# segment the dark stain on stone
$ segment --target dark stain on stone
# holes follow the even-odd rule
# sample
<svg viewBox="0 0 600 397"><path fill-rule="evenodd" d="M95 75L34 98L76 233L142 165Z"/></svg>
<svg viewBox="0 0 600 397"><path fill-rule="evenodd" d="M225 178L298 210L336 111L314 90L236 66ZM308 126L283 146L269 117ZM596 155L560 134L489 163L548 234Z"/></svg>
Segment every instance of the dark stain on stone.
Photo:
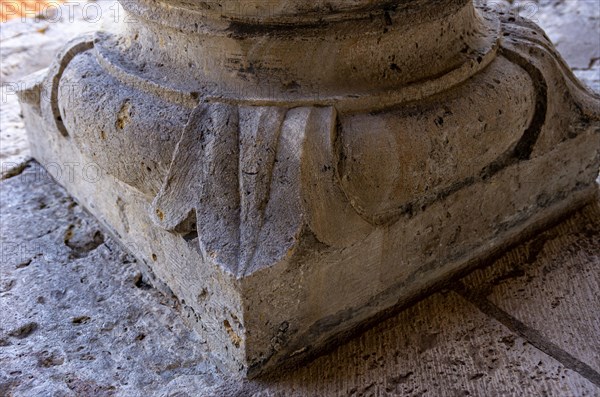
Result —
<svg viewBox="0 0 600 397"><path fill-rule="evenodd" d="M10 332L8 335L19 339L23 339L29 337L32 333L38 329L38 324L35 322L30 322Z"/></svg>
<svg viewBox="0 0 600 397"><path fill-rule="evenodd" d="M88 380L83 380L73 377L69 377L66 381L67 386L75 393L79 396L96 397L111 397L116 395L116 387L111 385L110 386L100 385L95 382Z"/></svg>
<svg viewBox="0 0 600 397"><path fill-rule="evenodd" d="M233 329L231 325L228 320L223 320L223 325L226 331L229 336L231 341L236 348L239 348L242 340L241 339Z"/></svg>
<svg viewBox="0 0 600 397"><path fill-rule="evenodd" d="M104 243L105 239L104 235L101 231L97 230L90 236L84 236L89 238L79 239L75 239L74 229L74 225L70 225L65 235L64 242L68 247L72 250L71 255L72 258L81 258L87 256L88 253L94 250Z"/></svg>
<svg viewBox="0 0 600 397"><path fill-rule="evenodd" d="M385 11L384 14L384 19L386 26L391 26L393 23L392 19L389 12L387 11Z"/></svg>
<svg viewBox="0 0 600 397"><path fill-rule="evenodd" d="M13 392L15 388L19 386L19 382L15 379L14 378L3 383L2 381L0 384L0 396L4 397L5 396L14 396Z"/></svg>
<svg viewBox="0 0 600 397"><path fill-rule="evenodd" d="M132 115L132 110L131 105L129 100L126 100L122 105L117 115L117 120L116 118L115 126L117 130L122 130L126 127L130 120Z"/></svg>
<svg viewBox="0 0 600 397"><path fill-rule="evenodd" d="M152 286L144 281L144 279L141 273L140 273L136 275L134 279L134 283L135 287L136 287L143 290L148 290L152 288Z"/></svg>
<svg viewBox="0 0 600 397"><path fill-rule="evenodd" d="M554 309L561 305L562 297L555 297L551 303L551 308Z"/></svg>
<svg viewBox="0 0 600 397"><path fill-rule="evenodd" d="M21 174L30 166L30 162L26 162L19 164L15 167L9 170L5 173L3 174L1 179L4 180L9 179L13 177L15 177Z"/></svg>
<svg viewBox="0 0 600 397"><path fill-rule="evenodd" d="M403 374L399 374L394 376L390 376L388 379L388 383L390 386L394 386L398 385L403 384L409 381L410 378L414 373L411 371L408 372Z"/></svg>
<svg viewBox="0 0 600 397"><path fill-rule="evenodd" d="M517 278L524 277L526 274L524 270L520 267L516 267L511 269L508 271L490 280L488 287L490 289L495 286L502 284L503 282ZM485 294L487 295L492 291L486 290Z"/></svg>
<svg viewBox="0 0 600 397"><path fill-rule="evenodd" d="M21 269L27 267L31 264L32 260L32 258L31 258L19 263L16 267L16 269Z"/></svg>
<svg viewBox="0 0 600 397"><path fill-rule="evenodd" d="M290 91L296 91L300 89L302 87L294 80L292 80L292 81L285 83L283 87L287 90Z"/></svg>
<svg viewBox="0 0 600 397"><path fill-rule="evenodd" d="M38 359L38 367L48 368L56 366L64 365L64 358L58 356L52 352L44 351L36 354Z"/></svg>
<svg viewBox="0 0 600 397"><path fill-rule="evenodd" d="M438 335L437 333L430 333L426 334L420 335L418 351L421 354L429 350L434 348L437 345Z"/></svg>
<svg viewBox="0 0 600 397"><path fill-rule="evenodd" d="M240 67L239 70L240 73L250 74L254 74L256 73L256 69L253 63L251 62L250 62L247 67Z"/></svg>
<svg viewBox="0 0 600 397"><path fill-rule="evenodd" d="M516 339L516 335L511 335L513 334L500 338L499 342L503 344L509 349L513 347L514 347Z"/></svg>
<svg viewBox="0 0 600 397"><path fill-rule="evenodd" d="M72 323L76 325L79 325L88 323L91 319L89 316L79 316L72 319Z"/></svg>
<svg viewBox="0 0 600 397"><path fill-rule="evenodd" d="M1 284L0 285L0 292L5 292L9 291L15 286L16 282L14 279L10 279L6 280L3 280Z"/></svg>
<svg viewBox="0 0 600 397"><path fill-rule="evenodd" d="M232 21L226 31L231 38L238 39L243 39L248 37L265 35L266 36L296 36L299 30L320 29L324 29L330 24L325 21L317 21L291 25L287 24L265 23L258 24L239 21Z"/></svg>

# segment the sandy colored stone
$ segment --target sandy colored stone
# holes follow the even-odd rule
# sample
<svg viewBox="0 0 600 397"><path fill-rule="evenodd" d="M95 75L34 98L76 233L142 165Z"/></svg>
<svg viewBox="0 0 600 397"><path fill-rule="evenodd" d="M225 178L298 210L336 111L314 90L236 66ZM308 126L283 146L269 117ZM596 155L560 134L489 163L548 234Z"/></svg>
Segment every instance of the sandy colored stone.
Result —
<svg viewBox="0 0 600 397"><path fill-rule="evenodd" d="M77 360L75 353L68 353L66 363L58 365L63 357L60 354L56 356L50 352L43 353L38 361L42 364L31 365L37 363L37 359L30 359L30 352L37 351L39 347L44 345L43 339L49 340L48 344L57 345L52 341L59 340L65 335L63 333L55 334L46 331L46 328L40 328L26 318L17 316L13 316L11 311L11 320L8 326L4 327L2 333L11 334L8 338L9 341L16 341L22 345L14 347L13 345L12 349L21 349L18 354L24 354L21 356L10 356L9 367L13 373L8 375L3 373L1 382L8 378L7 383L2 383L12 390L16 390L16 395L22 395L26 396L35 395L47 395L50 391L55 390L59 393L67 394L74 393L77 395L92 393L94 391L101 395L106 394L114 393L118 395L135 395L137 387L144 390L140 385L149 382L148 390L153 389L157 390L157 395L179 395L176 393L187 393L193 395L200 395L204 394L209 395L234 395L238 393L242 395L246 395L251 394L245 386L234 380L226 381L224 385L219 381L215 381L212 376L206 376L199 374L202 370L198 371L197 375L189 374L180 374L174 371L173 378L163 376L155 383L151 383L158 378L145 370L146 367L142 365L136 365L140 362L136 360L127 360L122 357L115 361L123 364L121 372L129 374L129 378L145 379L139 383L132 382L138 386L128 385L118 385L114 391L111 387L114 379L109 378L104 372L92 370L90 366L95 361ZM342 391L342 396L344 392L340 386L346 384L351 385L356 385L356 391L366 389L368 394L374 389L383 390L386 383L385 377L380 374L377 370L371 371L364 370L360 361L354 364L363 369L351 370L352 365L347 366L341 370L336 370L334 365L339 356L327 356L327 358L323 358L321 362L327 365L315 364L315 366L310 366L313 375L308 376L309 378L316 377L321 377L324 372L329 374L323 384L319 385L317 380L306 381L306 373L301 373L297 376L302 376L302 380L289 379L283 382L288 385L300 384L300 390L330 390L333 395ZM557 328L552 334L547 334L550 340L557 344L561 340L565 342L561 346L566 350L571 352L580 359L592 365L594 356L592 354L596 351L592 348L581 345L581 340L587 341L590 334L593 330L593 321L595 312L585 313L586 306L579 306L580 312L575 313L565 312L560 320L562 320L552 324ZM109 275L101 274L105 279L100 281L106 282L109 279L120 285L126 286L125 290L114 290L126 299L128 291L134 291L134 295L132 298L138 308L141 306L142 302L149 305L148 314L144 319L151 318L153 320L146 320L148 324L155 324L158 328L161 335L173 322L177 322L177 317L169 315L154 317L156 310L155 306L160 307L156 302L162 299L159 294L152 294L157 298L153 301L146 301L139 296L136 288L129 289L132 276L140 286L144 287L144 283L141 283L136 270L129 270L120 272L114 271ZM530 390L545 391L550 395L564 395L569 393L568 390L574 390L573 395L585 394L586 390L592 395L597 394L597 390L590 388L589 383L582 381L580 377L572 372L563 369L557 364L551 364L554 362L545 357L545 364L541 367L546 368L554 368L558 371L562 371L565 375L565 379L560 380L553 384L546 383L542 377L535 377L532 381ZM3 269L0 279L2 283L0 287L1 290L0 295L2 299L6 298L2 303L18 308L23 308L23 313L34 312L24 307L36 307L37 302L24 302L24 300L32 300L34 296L22 291L20 286L15 291L20 293L10 294L6 294L7 290L13 289L18 278L12 277L18 266L20 271L26 271L32 263L27 264L28 258L16 264L12 258L8 263L15 266L15 270L10 269L10 273L11 277L5 278L5 274ZM70 277L64 277L64 273L55 274L50 272L52 269L48 269L48 283L38 285L40 295L51 292L54 288L58 288L62 285L66 288L73 285L77 285L77 278L80 274L89 278L97 277L98 264L104 264L107 260L105 256L97 258L94 266L84 266L79 269L79 272L73 275L74 279ZM123 319L126 314L116 310L120 308L118 304L100 309L95 308L94 303L97 295L89 296L85 294L90 294L94 291L89 288L82 288L79 292L78 301L84 302L81 306L86 308L86 312L83 317L78 320L81 323L85 323L85 315L88 315L91 319L95 319L95 312L99 311L113 322L118 323ZM16 211L11 217L11 221L16 225L33 229L33 231L23 232L18 232L12 237L2 236L3 241L10 243L18 241L11 238L24 238L41 232L36 228L40 225L44 226L46 223L38 223L40 216L34 216L35 221L23 221L29 212L24 213L21 211L24 207L19 203L10 206L12 211ZM20 120L16 117L15 130L16 134L5 134L7 123L4 122L6 114L13 118L17 113L16 108L2 105L2 121L1 125L2 133L2 144L0 145L3 152L5 148L11 148L11 141L15 140L17 147L22 148L23 135L24 133L20 124ZM561 2L554 2L558 4L567 5L569 12L559 16L555 21L558 21L554 25L555 32L559 32L569 27L577 25L581 20L581 16L575 16L576 9L585 5L594 11L594 2L585 2L580 2ZM94 236L98 226L92 226L90 234L89 232L76 233L76 237L70 240L71 249L77 252L83 247L82 251L85 255L85 250L95 245ZM374 349L377 347L380 342L378 334L370 334L369 338L375 338L375 341L371 341L362 339L357 339L364 341L357 345L355 344L349 347L344 347L343 351L355 353L360 352L370 356L372 352L365 349L367 345ZM115 345L117 349L122 349L120 343L125 343L121 340L114 341L114 338L105 338L90 344L89 354L93 355L98 354L94 349L101 352L104 350L111 350ZM58 232L58 233L52 241L47 244L43 244L43 251L51 258L56 258L61 256L52 256L48 253L56 252L62 250L65 244ZM550 297L545 297L543 288L539 293L542 306L546 308L545 303L557 301L564 300L570 291L564 291L565 293L555 294ZM597 80L598 72L592 67L591 69L575 70L576 74L588 81L588 85L593 86L589 81ZM562 40L559 41L559 49L562 49L565 42L568 41L573 44L577 44L581 37L592 38L595 36L586 32L577 36L569 35L564 35ZM555 18L554 9L556 5L552 2L542 2L540 12ZM44 182L44 192L39 194L35 200L39 198L43 201L42 197L53 197L55 189L51 183ZM21 197L23 201L27 202L27 194L38 191L27 183L19 188L22 194L15 197ZM518 372L513 369L494 376L504 379L514 379L520 376ZM74 375L73 377L63 376L63 373L59 371L49 371L45 366L48 365L54 369L62 367L71 370ZM126 207L122 201L117 200L116 204L119 209L121 215L124 223L128 223L126 216ZM167 355L170 357L172 353L166 353L156 344L153 353L160 357ZM5 53L3 50L2 63L2 70L19 70L15 68L5 68L5 64L11 57L5 57ZM32 374L36 377L37 381L32 381L24 376L17 373L25 367L24 373ZM575 344L571 345L572 338L570 333L583 331L581 338L575 337ZM594 282L594 271L582 283L589 285ZM527 323L535 325L542 324L539 328L543 328L543 321L548 320L547 319L537 319ZM63 217L65 211L59 210L60 214L50 216L52 222ZM522 315L521 319L526 321L529 312L521 311L522 312L515 311L516 314ZM463 307L461 302L461 310L465 313L472 313L467 318L472 315L478 318L477 312L473 313ZM404 335L409 334L406 338L415 338L410 331L396 331ZM25 156L21 156L17 162L17 173L23 164L20 159L25 159ZM582 270L586 272L587 267L572 266L576 272ZM46 66L47 62L51 59L51 55L47 57L39 57L39 59L48 59L39 66ZM195 336L189 337L185 337L194 342L190 348L197 348L195 342ZM540 353L535 350L527 350L534 358ZM501 288L514 292L511 288L509 282ZM430 305L431 312L438 312L443 310ZM544 263L546 260L543 252L538 262ZM350 372L360 375L359 379L351 378ZM105 252L102 243L94 252L99 251ZM461 385L466 389L472 388L480 386L469 386L465 383ZM33 338L37 331L38 335L42 332L42 339ZM6 27L8 25L3 25L2 30L2 34L9 31ZM46 208L39 208L31 213L37 214ZM578 259L564 259L569 263L575 263ZM403 372L398 375L394 375L395 378L401 379L405 373ZM33 50L32 48L32 52L38 54L44 54L39 49ZM114 244L110 245L114 251L118 251L118 247ZM204 291L198 291L198 297L205 296ZM438 362L440 357L445 355L445 351L434 359ZM586 261L589 257L589 252L584 249ZM56 317L63 321L71 320L71 318ZM554 275L554 279L561 279L555 274L561 272L557 269ZM254 392L260 391L252 386L248 388ZM516 281L520 287L524 287L517 277ZM555 37L553 31L548 31L551 38ZM213 374L218 374L218 371L212 370L207 371ZM29 43L35 43L40 42L37 40L28 40ZM405 324L412 320L404 318L403 323ZM57 327L57 331L61 331L71 326L63 328ZM576 248L575 251L580 252L579 245L575 244ZM175 343L180 343L185 344L186 340L180 340ZM564 280L554 282L560 286ZM551 259L549 261L558 267L558 264ZM372 353L377 356L381 357L383 353ZM593 61L589 64L593 66L599 63ZM578 321L581 317L586 318L584 322ZM67 172L67 168L63 165L62 171ZM95 254L89 254L92 259L96 258ZM576 57L582 53L572 52ZM16 231L20 231L18 227L10 229ZM467 379L470 375L464 375L462 379ZM35 65L35 62L26 62L27 65L31 64ZM62 38L57 37L56 40L62 42ZM78 258L76 261L80 262L85 259ZM268 395L268 391L263 391L262 394ZM525 355L524 361L530 362ZM40 207L45 207L47 204L40 204ZM570 63L570 59L567 55L566 60ZM110 242L110 238L105 238L105 241ZM74 258L70 258L69 263L73 262ZM36 365L41 365L41 368L36 369ZM122 375L118 381L122 383ZM375 386L368 387L372 382ZM3 223L5 213L3 208ZM112 263L110 257L107 263ZM508 342L513 337L509 335ZM587 13L586 15L592 16L594 14ZM17 149L18 156L21 149ZM451 296L452 301L457 298ZM567 296L567 300L574 298ZM442 306L446 300L442 299ZM4 183L1 188L4 192ZM577 279L577 274L572 278ZM582 299L587 301L587 296ZM349 389L354 391L354 386ZM566 247L567 252L571 248ZM569 321L561 321L566 318ZM64 349L58 349L59 353ZM481 378L481 382L487 378ZM47 45L46 48L53 48ZM64 257L67 254L60 254ZM7 350L0 350L1 353ZM3 163L5 158L3 153ZM70 203L67 199L65 203ZM50 225L50 229L55 228ZM38 266L34 262L33 266ZM23 340L18 338L23 336ZM127 367L127 365L132 365L132 367ZM448 366L445 370L450 370ZM148 381L148 379L153 379L153 381ZM201 361L198 357L197 362ZM119 383L115 380L114 384ZM68 227L62 224L62 227ZM62 28L57 29L59 32ZM3 112L6 108L7 112ZM18 183L14 181L10 183ZM93 221L89 220L93 225ZM97 279L94 283L98 283ZM558 291L563 292L559 288ZM487 341L484 337L483 341ZM292 374L289 378L293 378ZM48 378L52 375L52 379ZM61 197L64 197L61 192ZM110 290L111 287L106 287ZM49 312L53 315L54 312ZM525 250L528 248L521 248ZM591 267L592 271L595 269Z"/></svg>
<svg viewBox="0 0 600 397"><path fill-rule="evenodd" d="M600 314L597 309L600 305L600 281L598 268L600 264L600 241L596 232L600 227L600 206L596 204L588 207L559 226L542 233L531 242L509 252L489 268L476 271L462 281L471 292L487 300L540 334L546 340L556 345L600 373Z"/></svg>
<svg viewBox="0 0 600 397"><path fill-rule="evenodd" d="M493 318L485 315L455 292L438 293L405 310L312 362L275 379L256 381L229 379L206 361L201 339L181 322L179 310L174 301L148 286L141 277L136 263L102 232L100 225L70 199L37 164L31 163L22 174L0 182L2 251L0 297L0 390L14 397L58 395L73 396L276 396L383 396L402 395L413 396L499 395L596 396L600 391L599 387L538 349ZM541 250L537 258L540 265L556 266L563 261L574 263L582 258L578 248L589 249L599 234L595 208L585 211L552 232L567 244L561 251ZM595 316L594 306L579 306L581 315ZM537 294L550 300L554 291L540 289ZM504 281L507 287L521 282L517 278ZM472 277L485 281L485 274L478 271ZM533 281L544 278L542 274L531 274ZM582 336L577 343L594 343ZM565 323L557 323L558 329L564 329ZM518 250L528 250L531 245L525 245ZM597 271L589 276L597 280Z"/></svg>
<svg viewBox="0 0 600 397"><path fill-rule="evenodd" d="M574 73L591 88L600 93L600 63L597 52L600 47L600 39L594 33L598 28L600 10L594 0L566 1L517 2L516 6L522 5L520 14L527 18L531 18L542 26L570 66L574 68ZM73 21L69 20L68 8L62 12L62 18L50 21L42 19L29 20L24 24L19 18L3 24L0 39L2 50L2 70L1 79L4 84L15 83L19 78L48 66L58 49L73 36L87 30L99 29L102 21L96 21L95 8L89 10L89 17L85 18L81 5L75 5ZM15 96L11 95L0 111L1 119L0 159L3 165L2 175L6 175L18 169L29 157L28 146L21 119L16 116L19 112ZM94 2L102 7L103 20L115 20L113 9L116 2L105 0ZM494 6L503 12L511 7L511 3L496 1Z"/></svg>
<svg viewBox="0 0 600 397"><path fill-rule="evenodd" d="M541 228L566 213L594 199L600 154L600 99L575 78L540 27L518 16L467 0L417 1L392 7L368 2L317 4L308 9L293 1L275 2L275 9L232 9L223 1L220 8L179 1L176 7L142 0L122 3L126 19L98 33L79 36L63 47L47 71L28 78L20 93L33 156L48 169L58 168L56 179L156 276L156 282L177 295L190 322L206 340L214 363L242 376L255 376L309 357L345 334Z"/></svg>

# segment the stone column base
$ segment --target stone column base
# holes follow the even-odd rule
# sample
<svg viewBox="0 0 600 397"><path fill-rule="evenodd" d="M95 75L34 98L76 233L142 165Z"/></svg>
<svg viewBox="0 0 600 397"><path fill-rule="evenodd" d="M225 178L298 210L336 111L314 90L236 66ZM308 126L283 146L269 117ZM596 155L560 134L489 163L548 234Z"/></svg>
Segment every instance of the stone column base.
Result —
<svg viewBox="0 0 600 397"><path fill-rule="evenodd" d="M338 9L329 22L310 25L311 12L300 23L287 14L268 13L270 20L218 17L204 11L169 8L161 21L152 18L162 3L132 2L125 11L142 19L123 26L120 31L81 37L68 45L49 70L31 77L20 95L34 157L51 172L57 164L63 171L59 182L121 241L179 299L191 324L204 336L217 362L242 376L253 376L305 359L379 317L597 197L596 179L600 163L600 100L578 83L539 27L509 15L500 20L490 10L474 7L470 1L447 0L444 5L422 3L402 8ZM357 24L365 29L357 36L348 28Z"/></svg>

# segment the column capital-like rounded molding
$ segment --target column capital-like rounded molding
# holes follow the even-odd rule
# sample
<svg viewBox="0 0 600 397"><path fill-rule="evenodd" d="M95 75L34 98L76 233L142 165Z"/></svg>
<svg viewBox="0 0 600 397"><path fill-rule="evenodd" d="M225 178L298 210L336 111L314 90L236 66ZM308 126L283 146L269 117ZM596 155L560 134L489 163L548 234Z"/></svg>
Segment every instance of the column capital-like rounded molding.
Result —
<svg viewBox="0 0 600 397"><path fill-rule="evenodd" d="M155 0L120 0L125 9L143 18L154 19L168 25L182 27L187 22L194 24L203 25L220 21L226 21L257 25L271 24L296 26L309 24L317 26L330 22L367 19L390 13L398 13L408 22L434 15L444 10L450 12L473 2L470 0L440 0L436 1L424 0L315 0L311 1L301 0L219 0L205 1L171 0L167 1Z"/></svg>
<svg viewBox="0 0 600 397"><path fill-rule="evenodd" d="M143 79L165 88L198 93L206 98L233 102L272 105L336 104L340 111L370 109L421 99L461 83L485 67L494 59L498 41L499 23L487 10L475 8L471 0L419 1L339 1L310 3L297 1L217 2L159 2L147 0L136 0L122 4L131 17L122 19L120 31L111 39L99 39L98 51L108 69L118 71L117 75Z"/></svg>

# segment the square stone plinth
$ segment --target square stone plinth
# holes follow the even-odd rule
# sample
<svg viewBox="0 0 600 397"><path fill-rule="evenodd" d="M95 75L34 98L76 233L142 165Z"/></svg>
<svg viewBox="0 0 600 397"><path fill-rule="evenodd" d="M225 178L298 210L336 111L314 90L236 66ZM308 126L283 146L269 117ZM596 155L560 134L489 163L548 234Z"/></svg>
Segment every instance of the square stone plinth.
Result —
<svg viewBox="0 0 600 397"><path fill-rule="evenodd" d="M598 166L590 158L597 157L597 150L586 142L596 139L597 133L592 127L575 138L558 145L544 156L507 167L488 180L478 182L434 203L425 210L410 217L403 217L391 226L379 228L354 245L335 250L307 234L299 249L275 265L241 276L233 274L205 257L198 247L198 235L193 233L183 235L166 231L156 226L148 215L151 204L145 195L105 173L90 159L83 156L70 140L46 133L39 115L25 104L24 109L34 157L133 254L149 269L146 281L165 286L178 297L190 323L207 341L216 361L233 371L252 376L288 363L304 359L347 334L400 306L488 256L496 253L593 199L598 194L593 175ZM523 188L523 176L538 175ZM447 236L458 236L453 242Z"/></svg>
<svg viewBox="0 0 600 397"><path fill-rule="evenodd" d="M164 17L164 21L140 18L118 29L79 37L66 46L49 69L29 79L19 93L33 156L147 268L146 280L177 296L190 324L204 337L215 361L235 374L252 377L304 360L514 244L598 197L596 179L600 162L600 98L577 81L541 29L531 23L507 15L502 17L467 0L419 2L393 12L381 7L380 19L348 13L325 26L288 24L274 30L232 23L226 33L209 29L211 15L199 29L195 11L165 7L161 14L150 14L139 2L123 3L128 12ZM323 70L306 70L322 62L320 54L338 54ZM357 24L371 32L355 39L344 33ZM239 65L264 55L262 68ZM271 52L240 54L238 49L263 47ZM251 84L262 80L273 92L264 93ZM353 51L358 48L378 48L377 56ZM171 24L167 35L161 23Z"/></svg>

